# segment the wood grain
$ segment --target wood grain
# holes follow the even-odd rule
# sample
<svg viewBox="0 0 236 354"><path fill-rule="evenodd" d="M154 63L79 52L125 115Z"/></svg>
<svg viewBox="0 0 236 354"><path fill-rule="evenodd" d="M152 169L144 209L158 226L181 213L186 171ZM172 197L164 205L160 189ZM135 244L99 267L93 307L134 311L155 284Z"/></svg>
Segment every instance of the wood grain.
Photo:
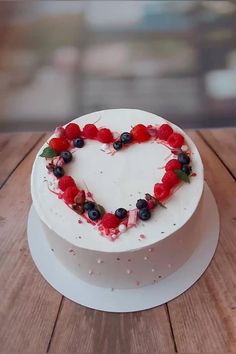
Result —
<svg viewBox="0 0 236 354"><path fill-rule="evenodd" d="M64 299L62 308L57 323L50 347L49 352L98 353L141 353L164 352L174 352L174 345L171 333L170 325L165 306L161 306L151 310L140 312L124 314L106 313L89 309L76 304L66 299Z"/></svg>
<svg viewBox="0 0 236 354"><path fill-rule="evenodd" d="M0 305L0 350L3 352L46 352L51 335L61 299L61 295L51 288L42 277L35 267L28 250L26 231L27 218L29 209L31 203L29 179L32 165L36 152L42 144L44 139L42 139L35 147L27 157L17 168L0 191L0 241L1 245L0 250L0 296L1 300ZM38 134L34 137L38 140Z"/></svg>
<svg viewBox="0 0 236 354"><path fill-rule="evenodd" d="M190 289L182 295L168 304L170 316L178 352L236 352L236 279L235 275L236 263L236 250L236 192L234 179L229 173L215 154L204 142L198 134L192 133L192 137L199 149L204 163L206 179L215 196L219 208L221 225L220 239L216 254L210 266L198 282Z"/></svg>
<svg viewBox="0 0 236 354"><path fill-rule="evenodd" d="M224 128L226 129L200 130L200 134L209 145L216 153L225 165L231 172L236 179L236 128Z"/></svg>
<svg viewBox="0 0 236 354"><path fill-rule="evenodd" d="M12 172L25 157L37 142L43 135L42 133L2 133L0 136L0 159L1 163L0 176L0 188L5 182L8 177Z"/></svg>
<svg viewBox="0 0 236 354"><path fill-rule="evenodd" d="M201 133L205 141L196 133L190 133L200 150L204 162L206 179L214 194L220 211L221 221L221 229L220 240L216 254L209 268L197 283L184 294L169 303L148 311L126 314L105 313L88 309L65 299L47 284L34 265L28 250L26 234L26 224L28 212L31 203L29 181L31 167L37 150L46 139L44 136L37 144L40 135L30 133L16 134L7 141L3 134L0 135L1 156L2 160L0 176L5 183L0 191L0 313L0 352L43 352L106 353L134 353L173 352L177 348L178 352L236 352L236 279L235 275L236 263L236 217L235 213L236 207L235 173L233 160L235 151L235 130L220 130L207 130ZM14 161L10 162L5 157L9 150ZM214 150L231 172L232 176L217 157ZM19 143L23 150L17 149Z"/></svg>

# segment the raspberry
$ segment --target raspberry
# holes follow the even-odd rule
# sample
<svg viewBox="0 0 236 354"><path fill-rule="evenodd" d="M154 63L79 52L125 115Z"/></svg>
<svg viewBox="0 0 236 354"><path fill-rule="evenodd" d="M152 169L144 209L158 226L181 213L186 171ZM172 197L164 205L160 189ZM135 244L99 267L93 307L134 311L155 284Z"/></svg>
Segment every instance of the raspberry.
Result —
<svg viewBox="0 0 236 354"><path fill-rule="evenodd" d="M93 124L86 124L83 129L83 135L85 138L92 139L96 138L98 131L97 127Z"/></svg>
<svg viewBox="0 0 236 354"><path fill-rule="evenodd" d="M142 124L138 124L131 130L131 134L134 139L139 143L147 141L150 139L150 135L147 128Z"/></svg>
<svg viewBox="0 0 236 354"><path fill-rule="evenodd" d="M169 136L173 133L173 129L167 124L162 124L159 128L157 134L158 134L158 138L162 140L167 140Z"/></svg>
<svg viewBox="0 0 236 354"><path fill-rule="evenodd" d="M120 220L113 214L111 213L108 213L104 214L104 215L102 219L102 223L104 227L109 229L110 228L115 228L120 224Z"/></svg>
<svg viewBox="0 0 236 354"><path fill-rule="evenodd" d="M81 133L80 127L75 123L69 123L66 127L65 129L65 133L66 137L70 140L80 137Z"/></svg>
<svg viewBox="0 0 236 354"><path fill-rule="evenodd" d="M97 135L97 139L101 142L104 143L108 143L106 144L113 142L114 139L112 133L109 129L105 128L103 128L99 130Z"/></svg>
<svg viewBox="0 0 236 354"><path fill-rule="evenodd" d="M64 191L63 196L62 196L65 202L65 203L69 204L73 204L74 203L74 199L78 193L79 191L79 190L76 186L72 186L70 187L69 187Z"/></svg>
<svg viewBox="0 0 236 354"><path fill-rule="evenodd" d="M60 137L62 138L52 138L49 142L49 146L53 149L55 150L58 155L63 151L68 149L69 147L69 143L66 138Z"/></svg>
<svg viewBox="0 0 236 354"><path fill-rule="evenodd" d="M75 187L76 185L74 179L70 176L64 176L60 178L58 183L58 187L64 192L68 187Z"/></svg>
<svg viewBox="0 0 236 354"><path fill-rule="evenodd" d="M182 135L178 133L172 133L169 137L167 141L170 146L175 148L179 148L183 145L184 141L184 139Z"/></svg>
<svg viewBox="0 0 236 354"><path fill-rule="evenodd" d="M180 162L176 159L172 159L166 164L165 169L167 171L172 171L181 169L182 166Z"/></svg>
<svg viewBox="0 0 236 354"><path fill-rule="evenodd" d="M155 197L159 200L163 200L163 199L167 198L170 192L170 191L169 187L168 187L161 183L156 183L154 187L154 193Z"/></svg>
<svg viewBox="0 0 236 354"><path fill-rule="evenodd" d="M54 133L56 137L61 137L65 136L65 131L64 127L60 126L56 128Z"/></svg>
<svg viewBox="0 0 236 354"><path fill-rule="evenodd" d="M179 183L180 181L176 174L172 171L167 171L162 178L162 181L165 188L170 188Z"/></svg>

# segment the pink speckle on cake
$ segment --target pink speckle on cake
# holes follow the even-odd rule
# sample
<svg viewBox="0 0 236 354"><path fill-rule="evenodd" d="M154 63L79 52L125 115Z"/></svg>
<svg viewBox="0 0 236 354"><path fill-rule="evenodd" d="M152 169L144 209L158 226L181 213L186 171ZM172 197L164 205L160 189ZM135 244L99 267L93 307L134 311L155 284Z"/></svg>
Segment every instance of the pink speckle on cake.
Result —
<svg viewBox="0 0 236 354"><path fill-rule="evenodd" d="M139 238L140 236L140 239L145 239L147 237L143 234L140 234Z"/></svg>
<svg viewBox="0 0 236 354"><path fill-rule="evenodd" d="M79 224L82 224L82 220L80 218L78 221Z"/></svg>

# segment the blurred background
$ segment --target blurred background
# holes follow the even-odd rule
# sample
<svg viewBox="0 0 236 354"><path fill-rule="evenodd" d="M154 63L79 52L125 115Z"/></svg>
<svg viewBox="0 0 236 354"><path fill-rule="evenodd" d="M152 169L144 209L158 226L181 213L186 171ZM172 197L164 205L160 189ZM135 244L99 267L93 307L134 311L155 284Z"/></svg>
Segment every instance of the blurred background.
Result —
<svg viewBox="0 0 236 354"><path fill-rule="evenodd" d="M27 130L42 130L51 129L80 115L94 111L112 108L138 108L158 114L185 128L198 127L233 126L236 121L236 3L229 1L80 1L0 2L0 131Z"/></svg>

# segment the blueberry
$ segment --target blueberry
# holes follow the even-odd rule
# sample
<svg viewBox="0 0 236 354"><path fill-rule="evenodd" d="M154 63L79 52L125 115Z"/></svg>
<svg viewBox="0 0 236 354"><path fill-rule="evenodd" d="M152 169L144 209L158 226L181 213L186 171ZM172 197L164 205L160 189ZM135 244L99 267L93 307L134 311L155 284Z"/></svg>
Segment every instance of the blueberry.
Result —
<svg viewBox="0 0 236 354"><path fill-rule="evenodd" d="M89 209L88 216L89 218L94 221L98 220L101 216L100 212L98 210L94 209L90 210Z"/></svg>
<svg viewBox="0 0 236 354"><path fill-rule="evenodd" d="M64 169L62 167L58 166L57 166L53 169L53 173L57 178L61 178L64 174Z"/></svg>
<svg viewBox="0 0 236 354"><path fill-rule="evenodd" d="M189 156L185 153L180 153L178 156L178 161L183 165L188 165L190 162L190 160Z"/></svg>
<svg viewBox="0 0 236 354"><path fill-rule="evenodd" d="M148 202L144 199L138 199L136 205L137 208L140 209L147 208L148 206Z"/></svg>
<svg viewBox="0 0 236 354"><path fill-rule="evenodd" d="M77 138L73 140L74 147L81 148L83 147L85 143L84 144L84 139L80 138Z"/></svg>
<svg viewBox="0 0 236 354"><path fill-rule="evenodd" d="M72 153L69 151L62 151L60 155L63 159L65 163L69 163L72 159Z"/></svg>
<svg viewBox="0 0 236 354"><path fill-rule="evenodd" d="M150 219L151 215L151 213L149 209L147 208L144 208L140 209L138 213L138 217L142 220L145 221L149 219Z"/></svg>
<svg viewBox="0 0 236 354"><path fill-rule="evenodd" d="M132 141L132 137L130 133L126 132L125 132L121 134L120 139L123 144L128 144Z"/></svg>
<svg viewBox="0 0 236 354"><path fill-rule="evenodd" d="M185 165L182 166L182 171L188 175L191 175L189 174L193 171L192 170L191 166Z"/></svg>
<svg viewBox="0 0 236 354"><path fill-rule="evenodd" d="M115 211L115 215L120 219L124 219L127 215L127 210L123 208L119 208Z"/></svg>
<svg viewBox="0 0 236 354"><path fill-rule="evenodd" d="M91 201L88 201L84 203L84 209L87 211L93 210L95 207L95 203Z"/></svg>
<svg viewBox="0 0 236 354"><path fill-rule="evenodd" d="M122 148L122 142L120 141L115 141L113 144L114 149L118 151L119 150Z"/></svg>

